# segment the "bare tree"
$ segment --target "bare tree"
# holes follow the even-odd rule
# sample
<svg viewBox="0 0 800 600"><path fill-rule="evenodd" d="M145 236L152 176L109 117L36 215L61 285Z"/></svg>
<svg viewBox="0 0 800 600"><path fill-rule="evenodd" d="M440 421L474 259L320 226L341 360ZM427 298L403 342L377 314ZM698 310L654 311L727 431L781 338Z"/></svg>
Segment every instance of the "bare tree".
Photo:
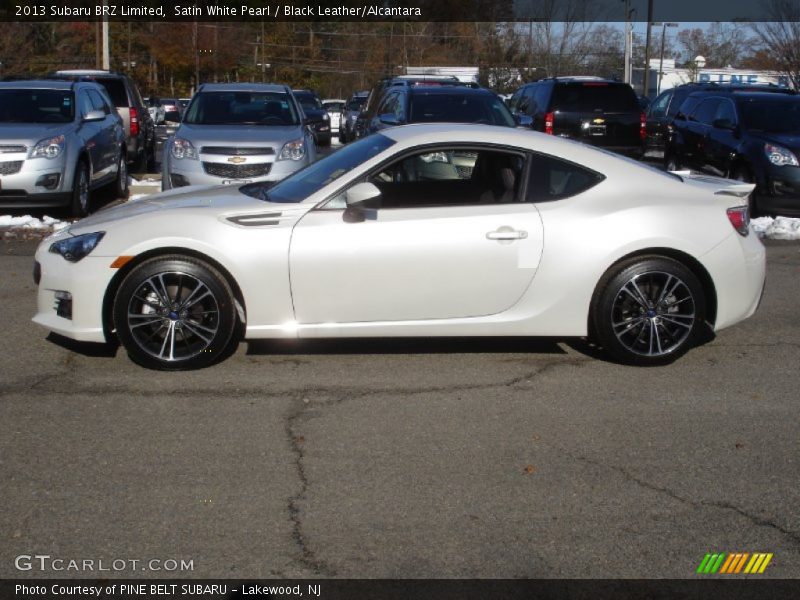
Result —
<svg viewBox="0 0 800 600"><path fill-rule="evenodd" d="M795 89L800 89L800 4L795 0L769 0L765 5L765 13L769 21L760 23L753 23L752 28L758 38L771 55L778 70L787 76Z"/></svg>

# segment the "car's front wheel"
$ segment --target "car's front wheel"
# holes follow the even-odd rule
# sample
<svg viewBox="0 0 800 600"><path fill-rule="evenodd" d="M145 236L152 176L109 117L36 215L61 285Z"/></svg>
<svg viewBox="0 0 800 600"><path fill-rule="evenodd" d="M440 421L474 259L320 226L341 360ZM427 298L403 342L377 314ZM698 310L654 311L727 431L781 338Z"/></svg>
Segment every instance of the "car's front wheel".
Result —
<svg viewBox="0 0 800 600"><path fill-rule="evenodd" d="M80 160L77 165L75 174L73 180L72 196L70 210L73 217L85 217L89 211L89 170L85 161Z"/></svg>
<svg viewBox="0 0 800 600"><path fill-rule="evenodd" d="M236 326L236 311L232 290L225 278L212 266L195 258L175 255L150 259L137 266L126 276L117 293L113 310L114 323L119 339L133 360L145 367L162 370L185 370L205 367L220 359L230 348Z"/></svg>
<svg viewBox="0 0 800 600"><path fill-rule="evenodd" d="M127 198L129 194L128 182L127 159L124 153L121 153L118 163L118 169L117 176L114 183L113 188L114 193L117 199L122 198Z"/></svg>
<svg viewBox="0 0 800 600"><path fill-rule="evenodd" d="M611 356L623 363L646 366L666 364L676 359L692 347L705 324L706 301L701 283L691 270L678 261L664 257L649 256L635 258L621 263L607 273L598 285L592 305L592 329L596 339Z"/></svg>

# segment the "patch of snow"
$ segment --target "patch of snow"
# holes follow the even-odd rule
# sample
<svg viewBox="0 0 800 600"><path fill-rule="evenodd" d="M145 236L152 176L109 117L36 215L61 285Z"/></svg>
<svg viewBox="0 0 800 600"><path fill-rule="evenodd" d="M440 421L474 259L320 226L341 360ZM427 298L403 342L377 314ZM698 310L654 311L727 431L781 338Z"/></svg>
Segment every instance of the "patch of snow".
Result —
<svg viewBox="0 0 800 600"><path fill-rule="evenodd" d="M800 218L791 218L779 216L775 218L769 217L761 217L750 220L754 231L759 237L780 240L800 240Z"/></svg>
<svg viewBox="0 0 800 600"><path fill-rule="evenodd" d="M49 230L58 231L68 226L69 223L45 215L41 220L35 217L29 215L21 216L0 215L0 227L9 227L22 229L39 230Z"/></svg>

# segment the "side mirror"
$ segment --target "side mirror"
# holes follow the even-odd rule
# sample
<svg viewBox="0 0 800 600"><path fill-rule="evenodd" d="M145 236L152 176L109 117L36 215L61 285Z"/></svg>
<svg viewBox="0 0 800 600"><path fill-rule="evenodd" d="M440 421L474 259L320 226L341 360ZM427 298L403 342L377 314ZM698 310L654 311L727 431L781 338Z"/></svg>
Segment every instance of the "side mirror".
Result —
<svg viewBox="0 0 800 600"><path fill-rule="evenodd" d="M92 110L85 114L82 121L87 122L100 121L105 119L106 115L104 111L100 110Z"/></svg>
<svg viewBox="0 0 800 600"><path fill-rule="evenodd" d="M400 124L400 122L394 113L386 113L379 116L380 122L388 125L395 126Z"/></svg>
<svg viewBox="0 0 800 600"><path fill-rule="evenodd" d="M533 123L532 116L525 114L518 113L514 115L518 126L524 128L531 128Z"/></svg>
<svg viewBox="0 0 800 600"><path fill-rule="evenodd" d="M366 218L364 210L364 204L370 200L378 199L381 195L381 191L373 184L368 182L363 182L355 185L345 193L345 202L347 207L343 215L343 220L350 223L363 222Z"/></svg>

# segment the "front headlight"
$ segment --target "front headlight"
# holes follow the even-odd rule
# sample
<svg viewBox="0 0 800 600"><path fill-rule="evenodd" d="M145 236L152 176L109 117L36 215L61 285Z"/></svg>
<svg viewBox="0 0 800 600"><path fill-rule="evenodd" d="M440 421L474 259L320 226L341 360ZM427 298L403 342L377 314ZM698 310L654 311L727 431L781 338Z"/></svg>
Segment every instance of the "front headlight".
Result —
<svg viewBox="0 0 800 600"><path fill-rule="evenodd" d="M284 145L279 155L278 160L293 160L295 161L300 160L305 157L306 152L305 143L303 139L293 141L289 142Z"/></svg>
<svg viewBox="0 0 800 600"><path fill-rule="evenodd" d="M326 114L323 114L323 120L327 121L331 118L330 117L328 113L324 113Z"/></svg>
<svg viewBox="0 0 800 600"><path fill-rule="evenodd" d="M37 143L31 151L30 158L45 158L52 159L57 157L61 154L65 147L65 135L60 135L55 137L42 140Z"/></svg>
<svg viewBox="0 0 800 600"><path fill-rule="evenodd" d="M89 254L98 244L104 236L106 232L96 232L67 238L53 243L49 248L49 252L59 254L66 260L70 262L77 262Z"/></svg>
<svg viewBox="0 0 800 600"><path fill-rule="evenodd" d="M777 166L800 166L797 158L793 152L783 147L766 143L764 147L765 154L770 163Z"/></svg>
<svg viewBox="0 0 800 600"><path fill-rule="evenodd" d="M170 150L172 156L176 159L187 159L198 160L198 154L192 143L188 140L180 138L174 138Z"/></svg>

